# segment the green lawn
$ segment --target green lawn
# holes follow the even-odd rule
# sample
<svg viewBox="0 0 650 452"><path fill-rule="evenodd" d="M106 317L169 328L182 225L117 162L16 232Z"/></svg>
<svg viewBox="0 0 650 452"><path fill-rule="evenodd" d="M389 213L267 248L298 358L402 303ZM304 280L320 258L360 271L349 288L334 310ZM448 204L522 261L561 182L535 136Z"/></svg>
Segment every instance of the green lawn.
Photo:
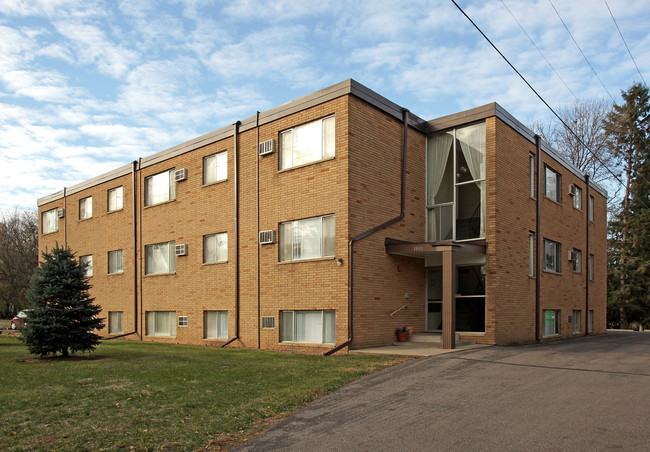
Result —
<svg viewBox="0 0 650 452"><path fill-rule="evenodd" d="M212 450L229 449L312 400L370 372L399 362L400 358L353 355L327 357L257 351L212 348L119 341L104 342L91 354L82 354L67 360L35 358L28 354L23 343L14 338L0 336L0 448L7 450L193 450L205 448Z"/></svg>

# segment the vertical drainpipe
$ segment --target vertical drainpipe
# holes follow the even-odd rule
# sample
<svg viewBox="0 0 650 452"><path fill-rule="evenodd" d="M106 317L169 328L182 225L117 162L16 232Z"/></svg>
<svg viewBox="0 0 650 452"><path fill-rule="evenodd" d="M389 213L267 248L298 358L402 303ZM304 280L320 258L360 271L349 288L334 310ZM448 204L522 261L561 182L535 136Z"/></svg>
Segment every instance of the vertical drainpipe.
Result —
<svg viewBox="0 0 650 452"><path fill-rule="evenodd" d="M354 243L376 232L402 220L405 215L406 169L407 146L408 124L408 120L409 110L402 108L403 131L402 154L401 184L400 215L351 238L348 245L348 339L343 343L324 353L324 356L329 356L333 354L352 343L353 337L353 282L354 274L353 269Z"/></svg>
<svg viewBox="0 0 650 452"><path fill-rule="evenodd" d="M63 189L64 207L63 206L64 217L64 247L67 248L67 217L68 213L67 208L67 189L65 186Z"/></svg>
<svg viewBox="0 0 650 452"><path fill-rule="evenodd" d="M138 254L137 228L138 224L137 219L137 208L136 203L138 198L136 196L136 181L137 161L132 161L132 199L133 237L133 277L134 305L134 332L138 332L138 258L139 252Z"/></svg>
<svg viewBox="0 0 650 452"><path fill-rule="evenodd" d="M140 322L140 340L142 341L144 336L143 319L143 268L142 261L143 263L142 227L142 208L138 209L139 223L139 247L138 251L139 273L140 285L139 283L140 307L140 314L139 318ZM142 187L141 158L139 158L138 163L138 201L142 198ZM134 203L136 198L134 195Z"/></svg>
<svg viewBox="0 0 650 452"><path fill-rule="evenodd" d="M590 236L589 232L591 211L590 210L590 196L589 175L585 174L586 192L586 232L586 258L585 299L586 310L585 313L585 335L589 335L589 287L590 281L589 277L591 269L590 268Z"/></svg>
<svg viewBox="0 0 650 452"><path fill-rule="evenodd" d="M238 143L239 126L242 122L238 121L234 123L233 139L234 143L233 155L234 167L234 184L235 198L234 202L235 228L235 241L234 245L235 251L235 330L235 336L222 345L221 348L225 347L239 338L239 331L240 315L239 311L240 295L240 280L239 271L240 267L239 258L239 219L239 177L238 170L239 166L238 157L239 152Z"/></svg>
<svg viewBox="0 0 650 452"><path fill-rule="evenodd" d="M259 184L259 164L260 160L259 153L259 145L260 141L259 136L259 120L260 112L256 111L256 145L255 149L256 167L256 210L257 214L256 218L257 230L257 303L258 341L258 349L261 349L261 285L260 279L261 275L260 266L260 246L259 242L260 222L260 207Z"/></svg>
<svg viewBox="0 0 650 452"><path fill-rule="evenodd" d="M536 196L536 220L535 243L535 334L536 342L541 342L540 325L540 299L541 277L541 257L542 255L540 251L541 247L541 196L542 178L541 139L539 135L535 135L536 152L537 160L537 173Z"/></svg>

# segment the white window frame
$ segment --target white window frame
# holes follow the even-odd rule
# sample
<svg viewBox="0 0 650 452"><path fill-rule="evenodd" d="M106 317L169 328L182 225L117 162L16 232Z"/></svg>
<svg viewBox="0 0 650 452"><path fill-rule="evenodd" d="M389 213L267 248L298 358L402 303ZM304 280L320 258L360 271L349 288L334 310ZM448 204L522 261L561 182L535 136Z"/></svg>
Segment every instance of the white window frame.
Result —
<svg viewBox="0 0 650 452"><path fill-rule="evenodd" d="M326 117L285 130L281 131L279 135L280 148L279 169L283 170L316 162L326 159L335 157L336 148L335 116L331 115ZM305 155L301 158L296 158L299 151ZM302 138L303 135L307 135L307 138Z"/></svg>
<svg viewBox="0 0 650 452"><path fill-rule="evenodd" d="M572 195L573 199L572 204L573 202L573 207L578 210L582 210L582 189L576 185L574 183L574 187L575 193Z"/></svg>
<svg viewBox="0 0 650 452"><path fill-rule="evenodd" d="M204 339L228 339L228 311L222 310L206 310L204 313Z"/></svg>
<svg viewBox="0 0 650 452"><path fill-rule="evenodd" d="M145 246L145 275L167 274L171 274L175 273L176 269L175 241L169 241L160 243L150 244ZM167 271L157 271L151 268L152 264L149 259L155 259L154 253L162 251L163 247L167 247ZM163 255L158 257L164 257Z"/></svg>
<svg viewBox="0 0 650 452"><path fill-rule="evenodd" d="M530 194L530 198L535 199L536 197L535 173L535 154L529 153L529 174Z"/></svg>
<svg viewBox="0 0 650 452"><path fill-rule="evenodd" d="M313 217L280 223L279 227L280 237L280 253L279 257L281 262L296 261L322 258L335 257L335 214L317 217ZM305 257L300 257L303 247L309 249L302 245L308 243L304 240L307 236L303 230L311 226L320 227L320 236L319 253ZM325 235L325 230L331 230L331 237Z"/></svg>
<svg viewBox="0 0 650 452"><path fill-rule="evenodd" d="M280 342L301 343L335 344L336 340L336 314L335 310L286 310L280 312ZM306 326L306 321L319 321L318 315L320 315L320 323L321 329L320 333L316 332L301 332L301 326ZM315 339L319 335L321 339L313 340L302 340L301 333L304 337L310 335ZM300 317L304 317L301 323Z"/></svg>
<svg viewBox="0 0 650 452"><path fill-rule="evenodd" d="M594 222L594 204L595 200L593 196L590 195L589 198L589 206L588 204L589 212L589 221Z"/></svg>
<svg viewBox="0 0 650 452"><path fill-rule="evenodd" d="M203 263L228 262L228 236L227 232L203 235ZM215 244L211 244L212 240ZM212 253L213 249L215 253Z"/></svg>
<svg viewBox="0 0 650 452"><path fill-rule="evenodd" d="M580 310L573 310L572 320L573 320L572 330L573 334L580 334L581 332L581 315L582 311Z"/></svg>
<svg viewBox="0 0 650 452"><path fill-rule="evenodd" d="M92 196L88 196L79 200L79 220L84 220L92 218Z"/></svg>
<svg viewBox="0 0 650 452"><path fill-rule="evenodd" d="M188 327L189 324L189 320L188 316L178 316L178 327Z"/></svg>
<svg viewBox="0 0 650 452"><path fill-rule="evenodd" d="M49 210L42 213L42 234L46 234L56 232L59 230L58 208L54 208Z"/></svg>
<svg viewBox="0 0 650 452"><path fill-rule="evenodd" d="M108 311L108 335L123 334L124 332L124 326L123 322L124 312L122 311Z"/></svg>
<svg viewBox="0 0 650 452"><path fill-rule="evenodd" d="M145 311L145 317L146 331L145 335L151 337L176 337L176 311ZM168 329L159 331L157 328L163 323L167 323Z"/></svg>
<svg viewBox="0 0 650 452"><path fill-rule="evenodd" d="M80 265L87 263L88 265L85 270L85 276L88 277L92 277L93 275L93 255L91 254L89 255L85 255L79 256L78 260Z"/></svg>
<svg viewBox="0 0 650 452"><path fill-rule="evenodd" d="M228 176L228 155L226 150L203 157L203 185L207 185L227 180ZM209 171L213 161L214 172Z"/></svg>
<svg viewBox="0 0 650 452"><path fill-rule="evenodd" d="M544 309L543 312L543 337L549 337L558 336L560 333L560 318L561 312L558 310L552 310ZM552 331L546 323L547 322L546 315L547 312L554 312L554 324L552 327Z"/></svg>
<svg viewBox="0 0 650 452"><path fill-rule="evenodd" d="M123 210L123 186L120 186L107 190L107 212L113 212Z"/></svg>
<svg viewBox="0 0 650 452"><path fill-rule="evenodd" d="M561 174L554 170L545 164L544 169L544 196L558 203L561 203ZM554 179L554 183L549 185L549 175L555 175ZM554 185L555 194L551 197L550 189L552 185Z"/></svg>
<svg viewBox="0 0 650 452"><path fill-rule="evenodd" d="M561 244L552 240L545 238L543 243L544 255L544 262L543 269L548 272L557 273L561 273L561 258L560 260L561 252ZM549 261L546 257L550 255L546 253L551 249L548 247L552 245L554 248L554 257L553 255L554 265L551 267L548 266Z"/></svg>
<svg viewBox="0 0 650 452"><path fill-rule="evenodd" d="M582 272L582 251L574 248L573 250L574 256L573 263L572 261L573 272L579 274L583 273Z"/></svg>
<svg viewBox="0 0 650 452"><path fill-rule="evenodd" d="M123 250L114 250L108 252L108 274L123 274Z"/></svg>
<svg viewBox="0 0 650 452"><path fill-rule="evenodd" d="M175 169L173 168L160 172L156 174L145 177L144 189L145 195L145 207L147 207L175 200L175 182L174 177Z"/></svg>

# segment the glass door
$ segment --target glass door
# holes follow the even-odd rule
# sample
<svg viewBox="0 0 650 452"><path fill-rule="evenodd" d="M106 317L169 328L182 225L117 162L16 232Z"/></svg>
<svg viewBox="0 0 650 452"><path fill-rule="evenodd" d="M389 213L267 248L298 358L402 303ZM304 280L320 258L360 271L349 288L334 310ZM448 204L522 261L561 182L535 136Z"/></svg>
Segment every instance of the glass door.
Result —
<svg viewBox="0 0 650 452"><path fill-rule="evenodd" d="M429 332L442 332L442 268L427 268L427 291L426 314L426 322L425 329Z"/></svg>

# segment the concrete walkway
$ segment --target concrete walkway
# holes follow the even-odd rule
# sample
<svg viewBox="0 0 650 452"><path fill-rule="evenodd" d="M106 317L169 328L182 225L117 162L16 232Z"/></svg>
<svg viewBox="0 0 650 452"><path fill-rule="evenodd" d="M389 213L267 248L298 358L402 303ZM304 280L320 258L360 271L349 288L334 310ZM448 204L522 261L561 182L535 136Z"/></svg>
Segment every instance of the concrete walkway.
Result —
<svg viewBox="0 0 650 452"><path fill-rule="evenodd" d="M316 401L238 449L242 451L381 451L385 450L518 451L595 451L608 450L645 451L650 449L650 333L616 332L603 335L538 345L514 347L484 347L425 357L374 373Z"/></svg>
<svg viewBox="0 0 650 452"><path fill-rule="evenodd" d="M454 349L444 349L423 343L403 343L399 345L395 345L351 350L349 354L363 354L386 355L412 356L417 357L421 357L432 356L455 352L487 347L491 347L490 345L474 344L474 343L463 345L461 345Z"/></svg>

